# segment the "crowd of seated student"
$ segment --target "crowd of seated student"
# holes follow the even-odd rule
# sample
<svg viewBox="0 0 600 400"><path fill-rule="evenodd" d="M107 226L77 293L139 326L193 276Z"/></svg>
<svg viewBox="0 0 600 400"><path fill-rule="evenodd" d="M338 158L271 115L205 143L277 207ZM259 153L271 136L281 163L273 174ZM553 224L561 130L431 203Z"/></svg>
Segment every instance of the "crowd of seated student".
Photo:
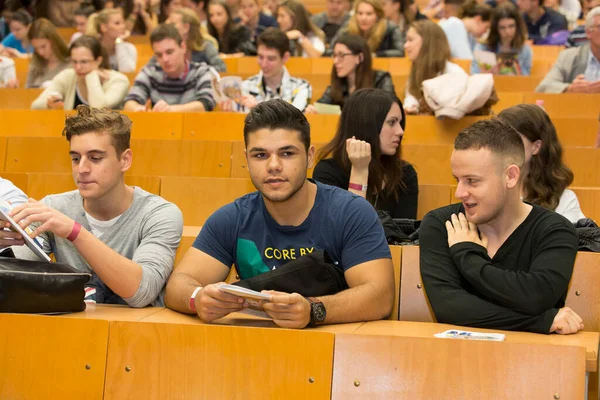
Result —
<svg viewBox="0 0 600 400"><path fill-rule="evenodd" d="M326 89L321 98L317 100L317 103L337 105L343 108L345 101L356 91L360 89L373 87L378 88L394 93L395 91L391 76L388 71L374 70L372 66L372 58L370 49L365 39L358 35L345 33L337 39L333 49L333 65L331 75L331 83ZM316 113L317 111L313 104L307 107L307 113Z"/></svg>
<svg viewBox="0 0 600 400"><path fill-rule="evenodd" d="M58 109L71 110L76 109L78 105L82 104L97 108L120 108L129 87L129 80L125 75L111 69L108 64L108 58L99 40L91 36L84 35L74 41L70 48L70 59L73 67L64 70L56 75L48 86L31 105L32 109Z"/></svg>
<svg viewBox="0 0 600 400"><path fill-rule="evenodd" d="M404 110L400 101L394 94L380 89L360 89L348 99L341 114L338 129L333 139L320 150L317 157L318 161L313 173L313 179L320 182L345 189L368 200L376 210L386 211L394 218L405 218L416 219L418 199L418 180L416 171L411 164L401 159L401 144L406 122Z"/></svg>
<svg viewBox="0 0 600 400"><path fill-rule="evenodd" d="M11 33L3 39L0 45L0 55L12 57L26 57L34 51L28 39L28 32L33 21L32 17L25 9L20 9L13 13L9 26Z"/></svg>
<svg viewBox="0 0 600 400"><path fill-rule="evenodd" d="M497 117L509 124L519 133L524 143L525 153L525 160L522 171L523 178L522 191L522 200L538 205L562 215L574 224L579 220L585 217L580 208L576 194L568 188L574 177L573 172L563 163L563 151L554 126L548 115L539 106L528 104L522 104L503 110Z"/></svg>
<svg viewBox="0 0 600 400"><path fill-rule="evenodd" d="M371 53L379 57L404 57L404 51L403 46L404 42L404 38L398 26L385 18L384 11L382 6L379 0L358 0L354 3L353 12L346 25L340 28L336 36L331 41L332 45L336 44L341 34L348 33L359 35L363 37L367 43ZM334 48L330 48L330 54Z"/></svg>
<svg viewBox="0 0 600 400"><path fill-rule="evenodd" d="M474 0L465 1L461 0L445 0L446 7L450 4L458 4L458 16L453 16L440 20L439 25L443 30L446 36L450 46L451 57L461 59L473 59L473 50L477 42L490 28L491 8L484 4L479 4Z"/></svg>
<svg viewBox="0 0 600 400"><path fill-rule="evenodd" d="M539 92L556 93L568 92L575 93L600 93L600 7L596 7L587 14L585 24L586 34L589 40L588 44L563 50L559 55L554 65L535 90Z"/></svg>
<svg viewBox="0 0 600 400"><path fill-rule="evenodd" d="M212 42L205 40L201 32L200 25L200 21L194 11L188 8L180 8L171 13L168 23L173 23L186 44L188 59L195 62L203 62L209 65L219 72L226 72L226 66Z"/></svg>
<svg viewBox="0 0 600 400"><path fill-rule="evenodd" d="M350 17L349 13L352 5L352 0L326 0L326 10L312 16L312 20L315 25L325 33L325 44L328 49L331 46L333 38L335 37L338 31L342 26L346 25Z"/></svg>
<svg viewBox="0 0 600 400"><path fill-rule="evenodd" d="M289 41L287 35L277 28L268 28L258 38L258 54L257 59L260 69L259 73L243 81L242 86L242 97L239 103L242 109L235 110L233 101L221 102L220 107L221 111L249 111L257 105L262 102L278 98L290 103L301 111L305 110L312 95L312 88L310 83L306 80L291 76L284 64L290 59Z"/></svg>
<svg viewBox="0 0 600 400"><path fill-rule="evenodd" d="M187 50L186 45L176 28L171 24L161 24L150 34L150 42L155 56L142 69L136 77L132 87L125 98L124 111L143 111L150 110L160 112L176 112L211 111L215 105L212 82L217 73L212 68L205 64L187 60ZM150 102L150 107L146 104Z"/></svg>
<svg viewBox="0 0 600 400"><path fill-rule="evenodd" d="M29 68L25 85L26 88L45 88L56 75L70 66L69 59L69 49L53 24L48 19L40 18L34 21L28 33L28 38L34 49L33 54L29 63Z"/></svg>
<svg viewBox="0 0 600 400"><path fill-rule="evenodd" d="M137 62L137 50L135 45L124 40L127 35L123 14L120 9L106 9L91 16L88 21L87 35L98 37L107 53L109 58L108 62L111 68L120 72L126 73L135 71Z"/></svg>
<svg viewBox="0 0 600 400"><path fill-rule="evenodd" d="M312 21L309 13L299 0L284 0L277 6L277 20L279 27L288 37L290 41L290 55L302 57L319 57L325 52L325 42L324 44L325 34Z"/></svg>
<svg viewBox="0 0 600 400"><path fill-rule="evenodd" d="M219 50L222 57L233 56L251 56L256 55L256 47L251 38L251 31L244 25L235 23L229 6L225 0L210 0L208 7L207 31L218 41Z"/></svg>
<svg viewBox="0 0 600 400"><path fill-rule="evenodd" d="M533 54L530 46L526 43L527 35L526 27L524 21L517 8L511 3L505 3L493 10L490 30L488 35L484 42L475 44L474 51L487 51L495 53L498 64L490 68L479 64L474 57L471 67L471 73L490 72L494 74L520 75L529 76L531 72Z"/></svg>

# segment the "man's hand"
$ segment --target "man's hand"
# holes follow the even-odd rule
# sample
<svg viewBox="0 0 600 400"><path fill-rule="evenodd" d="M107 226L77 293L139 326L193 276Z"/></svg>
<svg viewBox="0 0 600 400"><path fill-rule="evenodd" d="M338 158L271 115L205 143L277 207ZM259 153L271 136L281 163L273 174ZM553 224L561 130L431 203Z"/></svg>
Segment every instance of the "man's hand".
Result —
<svg viewBox="0 0 600 400"><path fill-rule="evenodd" d="M198 316L205 322L210 322L221 318L233 312L237 312L248 306L247 305L242 297L236 296L219 290L222 283L215 283L203 287L198 293L195 299L195 304Z"/></svg>
<svg viewBox="0 0 600 400"><path fill-rule="evenodd" d="M555 317L552 325L550 329L550 333L554 333L566 335L567 334L572 334L584 329L583 321L580 316L576 314L573 310L568 307L562 307L559 311Z"/></svg>
<svg viewBox="0 0 600 400"><path fill-rule="evenodd" d="M257 104L258 106L258 102L254 96L250 95L246 96L243 96L240 102L240 104L249 109L255 108Z"/></svg>
<svg viewBox="0 0 600 400"><path fill-rule="evenodd" d="M446 226L448 234L448 243L450 248L455 244L462 242L472 242L480 245L487 249L488 239L483 233L479 234L477 227L474 223L468 222L463 213L459 213L457 217L456 213L451 215L451 221L446 221Z"/></svg>
<svg viewBox="0 0 600 400"><path fill-rule="evenodd" d="M170 105L163 100L159 100L154 106L152 110L152 111L157 112L166 112L170 111Z"/></svg>
<svg viewBox="0 0 600 400"><path fill-rule="evenodd" d="M299 329L306 327L310 323L311 307L310 302L298 293L294 293L290 294L276 291L264 291L262 292L272 295L271 302L264 303L263 308L266 313L271 316L276 324L281 327Z"/></svg>
<svg viewBox="0 0 600 400"><path fill-rule="evenodd" d="M314 106L315 105L310 104L305 108L304 113L305 114L319 114Z"/></svg>
<svg viewBox="0 0 600 400"><path fill-rule="evenodd" d="M353 168L355 168L358 170L364 170L368 169L371 159L371 147L369 143L361 140L357 140L354 136L346 140L346 149L348 156Z"/></svg>
<svg viewBox="0 0 600 400"><path fill-rule="evenodd" d="M47 99L47 104L48 108L53 109L64 109L64 102L63 102L61 97L59 96L49 96Z"/></svg>
<svg viewBox="0 0 600 400"><path fill-rule="evenodd" d="M588 91L588 88L590 84L585 78L584 75L580 74L575 78L571 84L567 87L566 92L575 93L584 93Z"/></svg>
<svg viewBox="0 0 600 400"><path fill-rule="evenodd" d="M50 232L59 237L65 238L69 236L73 229L75 221L56 210L49 207L30 198L28 203L16 206L9 214L23 229L33 223L41 223L30 235L33 239L44 232Z"/></svg>

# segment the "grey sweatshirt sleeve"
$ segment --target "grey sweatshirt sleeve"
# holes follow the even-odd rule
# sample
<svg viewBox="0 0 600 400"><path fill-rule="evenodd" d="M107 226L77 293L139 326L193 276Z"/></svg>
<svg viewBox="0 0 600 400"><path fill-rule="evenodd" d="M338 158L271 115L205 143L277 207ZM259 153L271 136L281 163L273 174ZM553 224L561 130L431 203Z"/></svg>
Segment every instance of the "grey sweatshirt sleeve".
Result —
<svg viewBox="0 0 600 400"><path fill-rule="evenodd" d="M205 46L203 50L208 61L209 65L219 72L226 72L226 65L219 55L218 51L212 43L208 41L205 41Z"/></svg>
<svg viewBox="0 0 600 400"><path fill-rule="evenodd" d="M156 301L164 287L173 269L176 251L179 245L183 228L183 219L182 214L178 207L171 203L163 203L152 212L148 214L141 228L142 239L135 252L132 261L136 263L142 267L142 278L137 291L132 297L123 299L132 307L144 307Z"/></svg>

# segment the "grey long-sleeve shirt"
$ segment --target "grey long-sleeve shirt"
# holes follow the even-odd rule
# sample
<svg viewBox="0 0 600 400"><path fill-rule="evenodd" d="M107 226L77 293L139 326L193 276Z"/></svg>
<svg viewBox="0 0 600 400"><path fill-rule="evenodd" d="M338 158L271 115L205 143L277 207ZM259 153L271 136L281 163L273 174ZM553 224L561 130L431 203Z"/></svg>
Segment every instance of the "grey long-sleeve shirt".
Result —
<svg viewBox="0 0 600 400"><path fill-rule="evenodd" d="M54 253L57 262L66 263L79 270L93 273L97 291L103 291L102 297L112 302L125 303L133 307L158 306L164 304L162 291L173 268L176 251L179 245L183 228L182 213L176 205L165 200L159 196L149 193L138 187L134 187L134 200L131 205L107 231L99 239L113 250L136 263L142 267L142 278L136 293L131 297L120 300L93 272L89 265L71 242L66 239L54 236L51 232L45 232L41 236L44 241L44 249L48 254ZM78 190L46 196L42 202L80 223L84 229L91 230L83 205L83 200ZM26 246L13 246L13 250L17 258L39 260Z"/></svg>

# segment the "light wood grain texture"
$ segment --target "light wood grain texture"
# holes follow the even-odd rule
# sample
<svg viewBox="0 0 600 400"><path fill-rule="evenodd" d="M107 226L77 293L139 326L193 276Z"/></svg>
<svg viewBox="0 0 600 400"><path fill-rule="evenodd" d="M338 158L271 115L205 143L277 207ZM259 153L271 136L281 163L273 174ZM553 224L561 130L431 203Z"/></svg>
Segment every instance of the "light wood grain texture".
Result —
<svg viewBox="0 0 600 400"><path fill-rule="evenodd" d="M419 190L418 205L417 220L421 220L429 211L451 204L456 201L454 197L453 185L443 185L419 184Z"/></svg>
<svg viewBox="0 0 600 400"><path fill-rule="evenodd" d="M581 209L585 216L592 219L597 222L600 222L600 188L596 187L569 187L569 189L573 190L577 196Z"/></svg>
<svg viewBox="0 0 600 400"><path fill-rule="evenodd" d="M581 347L538 344L505 343L416 337L380 336L359 335L366 324L353 334L336 334L332 399L397 398L424 399L552 399L555 394L559 394L561 399L580 399L584 397L585 379L585 349Z"/></svg>
<svg viewBox="0 0 600 400"><path fill-rule="evenodd" d="M223 326L199 323L198 325L142 322L111 322L104 399L142 398L147 399L205 399L246 398L326 399L330 397L334 335L328 332ZM308 382L312 376L314 383Z"/></svg>
<svg viewBox="0 0 600 400"><path fill-rule="evenodd" d="M184 113L161 113L139 112L122 112L132 120L131 138L135 139L181 139Z"/></svg>
<svg viewBox="0 0 600 400"><path fill-rule="evenodd" d="M13 400L28 399L102 399L107 349L109 324L105 321L85 321L78 319L66 319L61 317L12 314L0 314L0 325L2 329L0 336L0 398ZM85 369L88 364L91 369Z"/></svg>
<svg viewBox="0 0 600 400"><path fill-rule="evenodd" d="M427 297L421 277L420 271L419 246L405 246L403 250L402 261L402 271L400 293L400 315L399 320L404 321L431 322L436 322L436 319Z"/></svg>
<svg viewBox="0 0 600 400"><path fill-rule="evenodd" d="M580 251L577 255L571 280L566 300L566 305L571 308L582 318L586 331L596 332L600 332L600 292L598 288L600 285L600 254Z"/></svg>
<svg viewBox="0 0 600 400"><path fill-rule="evenodd" d="M87 304L85 311L74 313L61 315L60 318L73 319L87 319L109 321L139 321L164 310L164 307L154 307L134 308L124 305L100 304Z"/></svg>
<svg viewBox="0 0 600 400"><path fill-rule="evenodd" d="M529 92L524 94L524 103L535 104L536 100L544 100L543 106L547 113L553 118L559 117L582 118L593 118L597 120L599 111L600 98L600 94L586 94L564 93L557 94L543 93L535 93Z"/></svg>
<svg viewBox="0 0 600 400"><path fill-rule="evenodd" d="M71 159L69 153L69 143L65 138L59 137L9 137L7 142L5 172L28 172L51 173L71 173Z"/></svg>
<svg viewBox="0 0 600 400"><path fill-rule="evenodd" d="M572 335L547 335L524 332L518 332L494 330L469 327L463 327L447 324L419 322L397 321L374 321L365 323L354 333L364 335L384 335L414 337L430 338L437 333L452 329L458 329L484 333L492 333L494 332L506 334L506 342L530 344L545 344L559 346L576 346L585 348L586 358L585 365L588 372L596 371L598 366L598 346L600 339L600 334L596 332L581 331Z"/></svg>
<svg viewBox="0 0 600 400"><path fill-rule="evenodd" d="M42 93L43 89L34 89L18 88L16 89L0 89L0 109L18 109L29 110L33 101Z"/></svg>

